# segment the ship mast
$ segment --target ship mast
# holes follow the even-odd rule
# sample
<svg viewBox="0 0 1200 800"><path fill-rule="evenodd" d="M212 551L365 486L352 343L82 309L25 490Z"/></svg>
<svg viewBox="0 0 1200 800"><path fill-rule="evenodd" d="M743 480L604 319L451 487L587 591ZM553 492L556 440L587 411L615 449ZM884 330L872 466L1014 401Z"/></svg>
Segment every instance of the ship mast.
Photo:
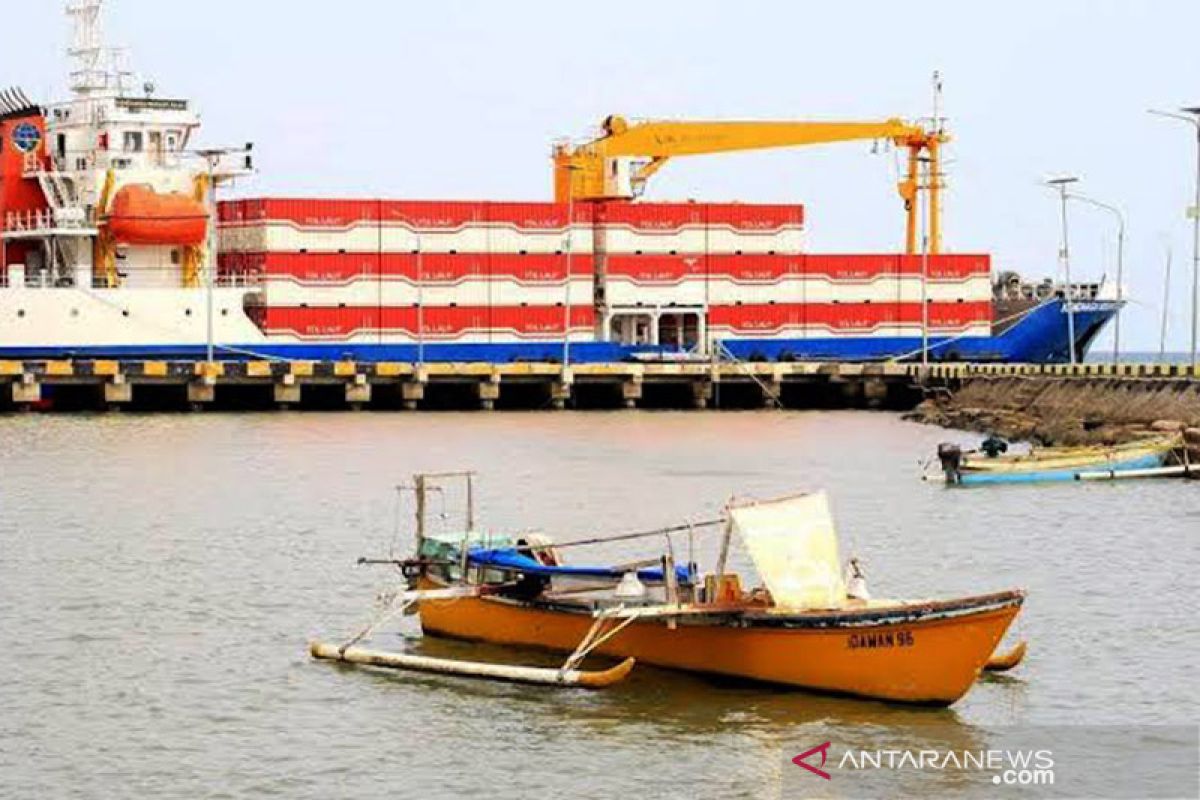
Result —
<svg viewBox="0 0 1200 800"><path fill-rule="evenodd" d="M72 42L67 51L75 63L70 75L72 91L79 97L86 97L108 92L124 93L125 79L131 74L120 66L126 51L120 48L107 47L104 43L102 20L102 11L104 0L73 0L66 5L66 13L73 26Z"/></svg>

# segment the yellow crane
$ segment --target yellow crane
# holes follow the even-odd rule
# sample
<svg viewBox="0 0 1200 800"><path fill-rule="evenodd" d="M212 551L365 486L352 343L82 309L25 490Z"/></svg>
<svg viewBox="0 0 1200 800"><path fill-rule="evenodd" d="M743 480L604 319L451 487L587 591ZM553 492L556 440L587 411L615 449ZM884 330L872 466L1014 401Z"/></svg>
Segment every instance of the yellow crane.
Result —
<svg viewBox="0 0 1200 800"><path fill-rule="evenodd" d="M865 140L886 140L908 151L907 175L897 184L907 215L905 243L907 253L917 254L918 194L921 188L921 158L927 159L930 218L929 227L929 251L935 254L940 252L940 146L950 139L946 134L896 119L871 122L702 121L651 121L632 124L615 114L602 122L603 136L581 145L560 144L554 148L556 202L612 200L631 200L641 195L648 180L671 159L676 157Z"/></svg>

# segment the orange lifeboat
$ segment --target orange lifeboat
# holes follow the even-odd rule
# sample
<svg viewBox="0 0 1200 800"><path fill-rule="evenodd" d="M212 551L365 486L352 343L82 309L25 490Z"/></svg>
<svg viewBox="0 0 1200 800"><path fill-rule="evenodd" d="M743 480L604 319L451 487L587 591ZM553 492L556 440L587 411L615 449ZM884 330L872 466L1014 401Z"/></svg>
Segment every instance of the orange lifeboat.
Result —
<svg viewBox="0 0 1200 800"><path fill-rule="evenodd" d="M152 187L142 184L132 184L121 188L113 198L108 219L109 232L117 243L135 245L160 245L197 246L203 243L207 235L208 215L203 203L187 195L178 193L158 193Z"/></svg>

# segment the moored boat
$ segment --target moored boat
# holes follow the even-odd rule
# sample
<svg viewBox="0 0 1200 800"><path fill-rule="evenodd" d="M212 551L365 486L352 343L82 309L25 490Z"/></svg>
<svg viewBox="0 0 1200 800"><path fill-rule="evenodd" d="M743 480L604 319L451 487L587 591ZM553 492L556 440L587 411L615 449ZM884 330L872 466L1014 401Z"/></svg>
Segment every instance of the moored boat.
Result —
<svg viewBox="0 0 1200 800"><path fill-rule="evenodd" d="M728 505L721 520L647 532L555 544L541 538L484 536L473 530L474 510L468 511L466 532L432 535L419 514L416 557L397 563L403 568L425 635L570 653L562 669L571 672L592 654L674 669L838 694L918 704L949 705L963 696L986 667L1024 602L1024 592L1016 590L942 600L872 600L855 560L844 573L828 502L824 492ZM701 576L695 564L675 565L672 545L662 558L608 567L566 566L562 554L567 548L598 543L669 537L686 531L690 541L702 529L723 533L715 572ZM745 546L764 585L743 592L740 576L726 569L729 551L735 535ZM431 483L418 478L418 509ZM479 676L475 664L466 664L459 674ZM421 664L397 662L394 667L422 669ZM365 663L386 664L388 660L370 655Z"/></svg>
<svg viewBox="0 0 1200 800"><path fill-rule="evenodd" d="M1154 470L1163 466L1182 445L1178 436L1149 438L1118 445L1104 445L1073 447L1032 448L1028 452L1011 454L997 452L989 448L965 452L956 444L941 444L938 449L938 459L941 465L941 475L933 478L955 486L967 486L1012 483L1031 483L1081 480L1095 472L1114 473Z"/></svg>

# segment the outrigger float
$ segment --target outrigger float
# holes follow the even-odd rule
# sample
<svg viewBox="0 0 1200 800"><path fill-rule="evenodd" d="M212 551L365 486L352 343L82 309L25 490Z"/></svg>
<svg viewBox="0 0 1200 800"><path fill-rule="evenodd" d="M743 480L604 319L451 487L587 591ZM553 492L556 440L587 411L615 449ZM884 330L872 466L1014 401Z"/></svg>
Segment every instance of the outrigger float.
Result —
<svg viewBox="0 0 1200 800"><path fill-rule="evenodd" d="M1190 465L1181 436L1149 438L1119 445L1072 447L1031 448L1028 452L1008 454L1006 444L992 437L985 441L979 450L964 451L957 444L945 443L938 446L937 458L941 466L940 473L925 473L925 479L953 486L971 486L1001 484L1107 480L1156 477L1188 477L1200 473L1200 466Z"/></svg>
<svg viewBox="0 0 1200 800"><path fill-rule="evenodd" d="M663 529L554 544L541 536L492 537L475 530L470 473L416 476L417 520L414 558L361 562L400 566L408 589L397 593L381 617L344 645L313 643L309 650L316 659L543 684L602 688L624 679L638 661L661 667L874 699L943 706L959 700L985 669L1014 669L1025 656L1024 641L1005 654L993 655L1025 601L1019 590L945 600L872 600L856 559L844 571L826 494L802 494L770 500L730 502L721 518ZM365 649L357 645L388 617L415 610L425 635L569 653L558 669L459 661ZM563 550L615 541L665 540L667 553L657 558L604 567L566 565ZM465 479L468 499L464 531L431 533L426 522L427 496L447 479ZM746 547L764 586L746 592L738 575L727 571L731 542L735 534ZM703 577L691 557L695 537L705 530L722 532L716 571ZM615 667L589 672L579 668L592 654L621 660ZM676 564L674 537L688 538L687 564Z"/></svg>

